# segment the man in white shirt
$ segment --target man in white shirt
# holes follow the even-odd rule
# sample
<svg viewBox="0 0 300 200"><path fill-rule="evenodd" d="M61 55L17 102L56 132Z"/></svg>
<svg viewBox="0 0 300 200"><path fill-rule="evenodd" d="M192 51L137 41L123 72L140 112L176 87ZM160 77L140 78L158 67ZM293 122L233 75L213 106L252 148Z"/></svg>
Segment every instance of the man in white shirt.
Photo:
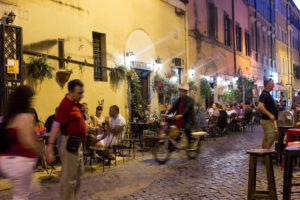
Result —
<svg viewBox="0 0 300 200"><path fill-rule="evenodd" d="M100 141L96 144L97 146L106 147L110 145L115 145L119 143L118 139L121 140L124 138L125 134L126 121L125 121L124 117L119 114L119 107L116 105L114 105L110 107L110 109L109 114L111 118L108 126L107 129L104 134L101 134L97 136L97 139Z"/></svg>
<svg viewBox="0 0 300 200"><path fill-rule="evenodd" d="M231 114L236 113L236 111L232 109L232 105L228 105L227 107L227 111L226 111L228 116L229 116L230 118Z"/></svg>

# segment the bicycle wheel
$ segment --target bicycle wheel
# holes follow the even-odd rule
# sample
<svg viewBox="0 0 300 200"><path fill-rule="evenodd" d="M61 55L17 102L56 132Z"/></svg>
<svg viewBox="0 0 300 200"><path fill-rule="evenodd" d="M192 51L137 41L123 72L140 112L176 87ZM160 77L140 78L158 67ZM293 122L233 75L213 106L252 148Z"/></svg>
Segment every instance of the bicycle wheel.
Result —
<svg viewBox="0 0 300 200"><path fill-rule="evenodd" d="M191 142L191 147L186 149L186 154L189 159L196 159L198 156L200 152L200 140L196 139L198 138L193 138Z"/></svg>
<svg viewBox="0 0 300 200"><path fill-rule="evenodd" d="M172 142L171 144L167 138L162 138L164 139L159 140L152 149L152 153L154 157L156 162L160 164L165 164L169 159L171 155L173 147Z"/></svg>

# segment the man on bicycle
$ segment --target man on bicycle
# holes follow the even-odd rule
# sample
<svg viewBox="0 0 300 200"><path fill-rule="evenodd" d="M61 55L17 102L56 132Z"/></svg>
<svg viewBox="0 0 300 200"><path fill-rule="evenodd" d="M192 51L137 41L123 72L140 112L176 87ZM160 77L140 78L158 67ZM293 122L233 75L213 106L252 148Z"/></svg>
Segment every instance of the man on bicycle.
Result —
<svg viewBox="0 0 300 200"><path fill-rule="evenodd" d="M176 113L175 118L175 123L178 128L183 128L188 138L189 146L190 149L191 147L191 130L194 125L195 121L194 101L192 98L188 96L188 93L189 87L186 85L181 84L179 87L179 97L171 109L168 113Z"/></svg>

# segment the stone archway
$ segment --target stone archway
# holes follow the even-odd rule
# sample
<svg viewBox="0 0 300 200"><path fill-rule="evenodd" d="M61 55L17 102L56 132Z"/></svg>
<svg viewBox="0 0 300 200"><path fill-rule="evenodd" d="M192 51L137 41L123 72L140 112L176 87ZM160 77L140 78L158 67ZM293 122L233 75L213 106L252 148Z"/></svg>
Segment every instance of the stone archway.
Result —
<svg viewBox="0 0 300 200"><path fill-rule="evenodd" d="M148 102L151 103L152 111L156 110L158 112L158 103L156 95L151 88L151 82L154 76L153 74L154 62L157 57L154 44L150 37L143 29L138 29L131 32L128 37L125 46L125 63L130 66L130 68L136 69L140 79L142 87L141 93L143 98ZM134 63L129 57L127 53L134 54L135 59ZM128 99L129 109L131 106L131 99L129 96Z"/></svg>

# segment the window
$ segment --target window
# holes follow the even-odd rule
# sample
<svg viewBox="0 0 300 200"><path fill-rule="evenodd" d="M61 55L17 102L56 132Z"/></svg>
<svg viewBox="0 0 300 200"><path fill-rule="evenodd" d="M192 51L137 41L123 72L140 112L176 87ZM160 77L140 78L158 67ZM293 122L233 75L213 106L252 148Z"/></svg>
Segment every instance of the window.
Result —
<svg viewBox="0 0 300 200"><path fill-rule="evenodd" d="M263 34L263 39L262 37L263 41L263 51L262 51L265 55L266 51L266 38L264 32Z"/></svg>
<svg viewBox="0 0 300 200"><path fill-rule="evenodd" d="M284 41L287 45L287 33L286 30L284 36L285 34L285 37Z"/></svg>
<svg viewBox="0 0 300 200"><path fill-rule="evenodd" d="M256 10L259 11L259 0L256 0L255 7Z"/></svg>
<svg viewBox="0 0 300 200"><path fill-rule="evenodd" d="M217 26L217 9L214 4L210 3L208 3L208 36L213 39L217 39L217 32L218 34L217 28L218 24Z"/></svg>
<svg viewBox="0 0 300 200"><path fill-rule="evenodd" d="M283 69L282 63L283 65L283 61L281 55L280 57L280 71L281 75L283 72L282 67Z"/></svg>
<svg viewBox="0 0 300 200"><path fill-rule="evenodd" d="M270 7L269 0L267 0L266 3L266 12L267 10L266 15L267 21L271 22L270 17Z"/></svg>
<svg viewBox="0 0 300 200"><path fill-rule="evenodd" d="M236 25L236 47L237 51L240 51L241 53L242 49L242 30L240 26L238 25Z"/></svg>
<svg viewBox="0 0 300 200"><path fill-rule="evenodd" d="M246 55L249 56L250 56L251 52L250 54L251 51L250 44L250 36L246 31L245 34L245 45Z"/></svg>
<svg viewBox="0 0 300 200"><path fill-rule="evenodd" d="M60 58L64 58L64 40L62 39L58 39L58 57ZM59 59L59 69L64 69L65 67L64 62L65 64L64 60Z"/></svg>
<svg viewBox="0 0 300 200"><path fill-rule="evenodd" d="M231 20L229 18L228 14L224 14L224 33L225 45L227 46L231 46Z"/></svg>
<svg viewBox="0 0 300 200"><path fill-rule="evenodd" d="M254 0L250 0L250 4L253 8L254 6Z"/></svg>
<svg viewBox="0 0 300 200"><path fill-rule="evenodd" d="M248 0L244 0L244 1L247 5L248 1Z"/></svg>
<svg viewBox="0 0 300 200"><path fill-rule="evenodd" d="M261 37L259 29L257 27L257 36L256 34L257 40L257 48L256 46L257 50L258 52L260 48L260 38L261 40L260 35Z"/></svg>
<svg viewBox="0 0 300 200"><path fill-rule="evenodd" d="M276 52L275 59L275 69L277 72L278 66L278 57Z"/></svg>
<svg viewBox="0 0 300 200"><path fill-rule="evenodd" d="M181 76L182 72L182 68L175 67L171 67L171 71L172 77L170 78L175 77L179 78L178 79L178 83L181 84L182 74Z"/></svg>
<svg viewBox="0 0 300 200"><path fill-rule="evenodd" d="M277 24L275 24L275 39L277 39Z"/></svg>
<svg viewBox="0 0 300 200"><path fill-rule="evenodd" d="M279 32L278 30L279 34L279 39L281 42L281 27L279 27Z"/></svg>
<svg viewBox="0 0 300 200"><path fill-rule="evenodd" d="M93 50L94 68L94 80L99 81L107 81L106 59L106 36L105 34L93 32Z"/></svg>
<svg viewBox="0 0 300 200"><path fill-rule="evenodd" d="M262 15L265 17L265 2L264 4L265 0L261 0L262 3L261 10Z"/></svg>
<svg viewBox="0 0 300 200"><path fill-rule="evenodd" d="M255 37L254 26L252 23L251 28L251 46L254 51L255 49Z"/></svg>
<svg viewBox="0 0 300 200"><path fill-rule="evenodd" d="M272 25L273 24L274 24L275 19L274 14L274 9L272 4L271 6L271 17L270 15L271 19L270 21Z"/></svg>

